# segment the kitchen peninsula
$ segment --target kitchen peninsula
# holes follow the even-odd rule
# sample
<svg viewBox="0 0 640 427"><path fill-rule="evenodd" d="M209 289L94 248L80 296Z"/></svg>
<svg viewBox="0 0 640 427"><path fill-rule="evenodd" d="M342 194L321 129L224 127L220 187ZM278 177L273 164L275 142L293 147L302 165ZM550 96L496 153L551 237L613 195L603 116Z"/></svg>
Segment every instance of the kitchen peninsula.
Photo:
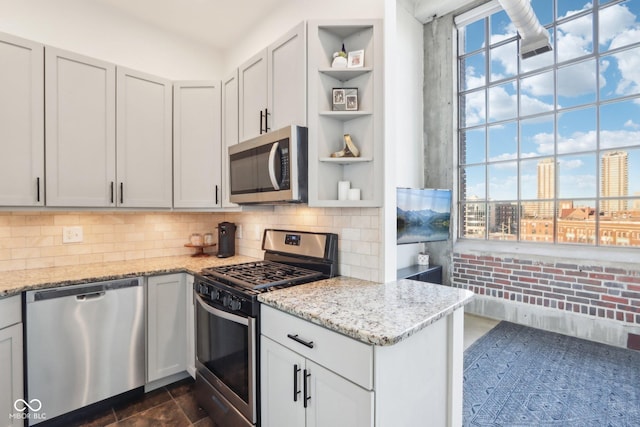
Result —
<svg viewBox="0 0 640 427"><path fill-rule="evenodd" d="M330 279L261 294L262 314L261 360L262 366L263 426L290 425L304 425L304 418L313 425L354 426L410 426L423 425L454 426L462 424L463 307L474 296L470 291L411 280L400 280L383 284L344 277ZM291 368L294 372L293 399L290 392ZM303 396L295 395L302 382ZM299 380L295 371L305 369Z"/></svg>

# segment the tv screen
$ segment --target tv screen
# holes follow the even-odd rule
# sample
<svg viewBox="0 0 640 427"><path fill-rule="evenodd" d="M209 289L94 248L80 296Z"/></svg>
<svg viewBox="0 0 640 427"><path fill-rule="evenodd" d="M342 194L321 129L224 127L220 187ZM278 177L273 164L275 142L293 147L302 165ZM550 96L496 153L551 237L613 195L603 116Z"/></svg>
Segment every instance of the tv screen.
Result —
<svg viewBox="0 0 640 427"><path fill-rule="evenodd" d="M397 244L404 244L448 240L449 232L451 208L451 190L429 189L397 188Z"/></svg>

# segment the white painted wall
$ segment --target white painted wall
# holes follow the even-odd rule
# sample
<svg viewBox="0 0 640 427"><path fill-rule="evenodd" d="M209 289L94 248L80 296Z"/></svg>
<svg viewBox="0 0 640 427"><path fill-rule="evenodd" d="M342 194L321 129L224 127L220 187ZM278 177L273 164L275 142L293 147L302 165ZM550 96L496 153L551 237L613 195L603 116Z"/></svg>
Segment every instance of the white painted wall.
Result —
<svg viewBox="0 0 640 427"><path fill-rule="evenodd" d="M394 232L394 240L388 240L388 247L395 241L396 212L395 187L424 187L423 152L423 100L422 91L424 74L423 35L423 25L415 19L400 2L396 6L396 28L394 45L388 49L388 68L392 68L395 74L392 81L394 86L392 92L395 97L392 101L393 127L387 139L388 152L385 154L392 159L395 174L394 188L388 188L385 200L388 212L386 223ZM422 250L422 244L398 245L388 258L396 258L396 269L416 264L418 252ZM390 269L389 259L387 263Z"/></svg>
<svg viewBox="0 0 640 427"><path fill-rule="evenodd" d="M173 80L198 80L219 78L222 74L222 54L207 46L162 30L127 16L113 9L88 0L0 0L0 31L68 50Z"/></svg>
<svg viewBox="0 0 640 427"><path fill-rule="evenodd" d="M244 38L224 52L225 70L228 72L277 39L287 31L303 20L318 19L378 19L384 17L384 0L290 0L281 7L264 17L263 21L255 27L253 31Z"/></svg>

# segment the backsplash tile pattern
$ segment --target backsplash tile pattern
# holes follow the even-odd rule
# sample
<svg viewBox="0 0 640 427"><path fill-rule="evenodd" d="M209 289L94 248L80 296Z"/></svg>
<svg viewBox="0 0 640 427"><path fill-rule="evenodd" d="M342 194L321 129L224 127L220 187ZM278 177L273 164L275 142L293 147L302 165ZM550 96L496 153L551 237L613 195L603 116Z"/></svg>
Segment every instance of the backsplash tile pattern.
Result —
<svg viewBox="0 0 640 427"><path fill-rule="evenodd" d="M190 254L193 250L184 246L192 232L213 232L216 223L212 214L150 213L86 212L2 212L0 216L0 271L7 271L139 259ZM62 226L79 226L83 226L83 242L62 244Z"/></svg>
<svg viewBox="0 0 640 427"><path fill-rule="evenodd" d="M236 253L262 259L261 241L264 228L296 229L306 231L333 232L339 234L340 273L362 279L378 281L382 276L382 235L379 229L381 208L311 208L304 206L277 206L241 213L117 212L42 212L38 211L18 212L0 212L0 271L8 271L150 258L192 254L194 249L183 247L192 233L212 232L217 239L216 225L227 220L242 226L242 238L237 240ZM62 244L62 226L78 226L83 226L83 243Z"/></svg>
<svg viewBox="0 0 640 427"><path fill-rule="evenodd" d="M383 277L382 270L382 232L380 228L382 210L377 208L311 208L304 206L275 206L272 211L263 211L224 214L226 221L242 224L242 238L238 242L236 249L240 254L259 258L262 258L261 242L263 230L269 228L293 229L302 231L329 232L339 234L339 274L366 280L381 281Z"/></svg>
<svg viewBox="0 0 640 427"><path fill-rule="evenodd" d="M500 299L540 306L633 324L640 324L640 270L627 268L613 267L548 260L538 260L459 253L454 253L452 286L464 288L478 294Z"/></svg>

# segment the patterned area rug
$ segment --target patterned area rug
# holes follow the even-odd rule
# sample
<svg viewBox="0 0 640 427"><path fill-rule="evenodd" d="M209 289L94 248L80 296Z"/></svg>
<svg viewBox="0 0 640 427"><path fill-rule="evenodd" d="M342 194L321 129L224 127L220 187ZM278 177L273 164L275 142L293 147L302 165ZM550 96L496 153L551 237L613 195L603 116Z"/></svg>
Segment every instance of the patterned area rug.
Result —
<svg viewBox="0 0 640 427"><path fill-rule="evenodd" d="M640 352L613 347L580 339L543 331L503 321L464 352L464 395L463 426L640 426Z"/></svg>

